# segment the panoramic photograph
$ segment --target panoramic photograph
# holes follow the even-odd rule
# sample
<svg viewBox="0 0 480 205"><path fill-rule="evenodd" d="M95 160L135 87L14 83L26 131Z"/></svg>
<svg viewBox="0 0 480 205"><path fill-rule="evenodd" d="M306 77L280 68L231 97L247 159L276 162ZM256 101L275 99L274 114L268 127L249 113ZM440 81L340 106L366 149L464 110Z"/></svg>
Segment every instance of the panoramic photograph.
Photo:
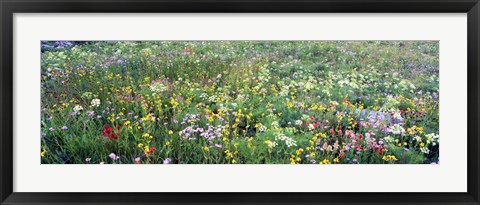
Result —
<svg viewBox="0 0 480 205"><path fill-rule="evenodd" d="M439 164L439 91L439 41L40 41L41 67L41 131L39 152L41 164L276 164L308 164L312 165L361 164Z"/></svg>

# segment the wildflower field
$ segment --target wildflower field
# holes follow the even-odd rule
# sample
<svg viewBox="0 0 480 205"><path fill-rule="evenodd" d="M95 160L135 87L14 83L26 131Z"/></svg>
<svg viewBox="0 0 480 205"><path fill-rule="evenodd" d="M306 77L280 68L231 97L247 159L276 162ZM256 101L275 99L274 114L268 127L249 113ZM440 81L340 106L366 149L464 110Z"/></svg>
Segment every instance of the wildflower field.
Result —
<svg viewBox="0 0 480 205"><path fill-rule="evenodd" d="M39 149L42 164L434 164L439 163L439 41L92 41L88 42L68 41L41 41L41 145Z"/></svg>

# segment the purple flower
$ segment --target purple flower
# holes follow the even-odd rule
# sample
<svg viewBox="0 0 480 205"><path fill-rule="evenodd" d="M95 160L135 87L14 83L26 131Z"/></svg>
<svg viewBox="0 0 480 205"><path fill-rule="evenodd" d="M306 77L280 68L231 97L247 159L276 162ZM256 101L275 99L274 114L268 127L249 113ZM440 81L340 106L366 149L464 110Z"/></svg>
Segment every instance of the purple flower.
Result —
<svg viewBox="0 0 480 205"><path fill-rule="evenodd" d="M49 128L50 131L54 131L55 129L52 127Z"/></svg>
<svg viewBox="0 0 480 205"><path fill-rule="evenodd" d="M117 157L115 153L112 153L108 155L112 160L117 160L121 157L118 156Z"/></svg>
<svg viewBox="0 0 480 205"><path fill-rule="evenodd" d="M163 164L170 164L171 163L171 159L170 158L166 158L163 162Z"/></svg>
<svg viewBox="0 0 480 205"><path fill-rule="evenodd" d="M67 126L64 126L60 129L63 131L64 131L68 129Z"/></svg>
<svg viewBox="0 0 480 205"><path fill-rule="evenodd" d="M89 117L95 116L94 115L95 112L93 111L89 111L87 115Z"/></svg>
<svg viewBox="0 0 480 205"><path fill-rule="evenodd" d="M63 47L72 46L73 44L72 42L68 41L56 41L55 44L56 47Z"/></svg>

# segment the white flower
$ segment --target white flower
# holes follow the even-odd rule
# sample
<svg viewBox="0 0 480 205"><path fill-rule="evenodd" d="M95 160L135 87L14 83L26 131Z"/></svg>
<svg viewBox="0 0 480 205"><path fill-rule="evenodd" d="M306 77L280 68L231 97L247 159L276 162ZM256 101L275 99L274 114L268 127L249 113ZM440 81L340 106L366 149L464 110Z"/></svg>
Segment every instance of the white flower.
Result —
<svg viewBox="0 0 480 205"><path fill-rule="evenodd" d="M437 144L439 141L439 135L434 133L430 133L432 134L427 134L426 136L427 140L427 144L433 143L432 144L433 146L437 145Z"/></svg>
<svg viewBox="0 0 480 205"><path fill-rule="evenodd" d="M420 148L421 152L422 152L426 154L429 154L430 150L426 147L422 147Z"/></svg>
<svg viewBox="0 0 480 205"><path fill-rule="evenodd" d="M286 136L287 135L281 134L276 136L275 135L275 140L279 140L285 142L285 144L288 146L286 147L297 146L296 141L291 138Z"/></svg>
<svg viewBox="0 0 480 205"><path fill-rule="evenodd" d="M402 119L400 112L395 112L393 116L394 119Z"/></svg>
<svg viewBox="0 0 480 205"><path fill-rule="evenodd" d="M275 142L273 142L269 140L265 141L265 142L270 149L271 149L277 146L277 143Z"/></svg>
<svg viewBox="0 0 480 205"><path fill-rule="evenodd" d="M300 120L296 120L295 123L297 126L300 126L304 123Z"/></svg>
<svg viewBox="0 0 480 205"><path fill-rule="evenodd" d="M402 126L398 124L394 124L391 128L391 132L394 134L402 134L406 131L405 130Z"/></svg>
<svg viewBox="0 0 480 205"><path fill-rule="evenodd" d="M84 109L83 108L81 105L77 105L73 108L74 112L78 112Z"/></svg>
<svg viewBox="0 0 480 205"><path fill-rule="evenodd" d="M414 138L415 140L420 142L422 139L420 136L416 135L415 136Z"/></svg>
<svg viewBox="0 0 480 205"><path fill-rule="evenodd" d="M91 101L91 105L94 107L96 107L100 106L100 102L101 104L100 99L94 99Z"/></svg>
<svg viewBox="0 0 480 205"><path fill-rule="evenodd" d="M309 124L308 127L308 128L310 131L315 129L314 125L313 124Z"/></svg>
<svg viewBox="0 0 480 205"><path fill-rule="evenodd" d="M274 129L278 129L280 126L278 121L273 121L271 125Z"/></svg>
<svg viewBox="0 0 480 205"><path fill-rule="evenodd" d="M217 96L215 95L210 96L208 99L210 102L216 102L216 100Z"/></svg>
<svg viewBox="0 0 480 205"><path fill-rule="evenodd" d="M389 136L388 136L383 139L387 142L393 142L393 138Z"/></svg>
<svg viewBox="0 0 480 205"><path fill-rule="evenodd" d="M266 126L261 126L260 128L259 126L259 131L264 132L268 129L267 128Z"/></svg>
<svg viewBox="0 0 480 205"><path fill-rule="evenodd" d="M201 93L199 97L205 100L206 99L208 98L208 94L204 93L202 93L202 95Z"/></svg>
<svg viewBox="0 0 480 205"><path fill-rule="evenodd" d="M150 85L150 90L153 92L162 92L168 90L168 87L163 84L164 83L158 82L153 83L155 84Z"/></svg>

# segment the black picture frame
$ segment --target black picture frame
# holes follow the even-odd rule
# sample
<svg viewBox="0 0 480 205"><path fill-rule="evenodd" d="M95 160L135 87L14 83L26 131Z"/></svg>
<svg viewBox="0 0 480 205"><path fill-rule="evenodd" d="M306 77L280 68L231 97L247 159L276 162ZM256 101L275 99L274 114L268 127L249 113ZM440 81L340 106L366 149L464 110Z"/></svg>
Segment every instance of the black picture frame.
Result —
<svg viewBox="0 0 480 205"><path fill-rule="evenodd" d="M480 135L477 129L480 125L478 118L480 114L480 94L479 50L480 46L479 33L480 6L478 0L335 0L234 0L230 1L212 0L77 0L70 1L63 0L0 0L1 20L1 52L0 59L1 65L0 114L1 118L0 129L0 204L138 204L261 204L354 204L358 203L367 204L475 204L480 204L479 178L480 144L479 139ZM200 12L226 13L230 12L241 13L259 12L272 13L313 13L317 12L340 13L413 13L419 12L426 13L467 13L468 35L468 169L467 193L312 193L179 193L21 193L13 192L13 108L15 104L13 97L13 13L116 13L118 12L132 13L155 12L177 13Z"/></svg>

